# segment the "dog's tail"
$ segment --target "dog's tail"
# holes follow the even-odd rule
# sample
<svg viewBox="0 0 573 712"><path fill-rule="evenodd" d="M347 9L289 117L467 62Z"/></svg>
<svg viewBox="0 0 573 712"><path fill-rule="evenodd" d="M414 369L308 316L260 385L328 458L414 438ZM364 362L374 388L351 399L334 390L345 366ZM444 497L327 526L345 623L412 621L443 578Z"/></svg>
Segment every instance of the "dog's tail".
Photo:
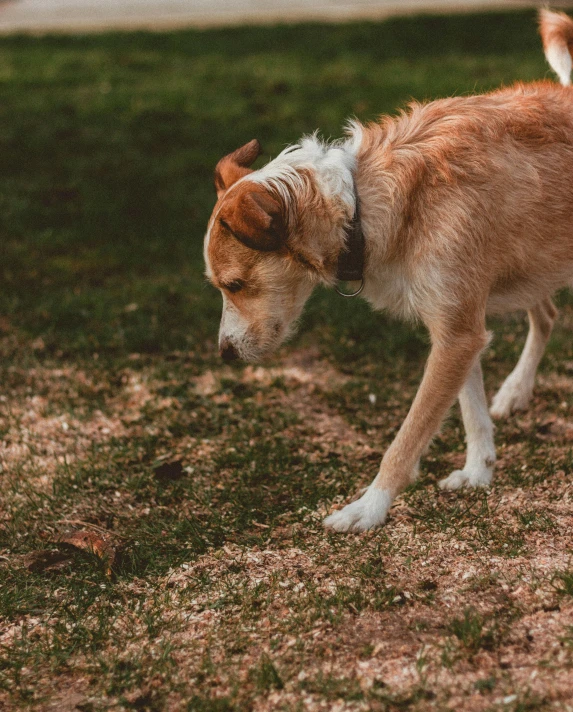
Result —
<svg viewBox="0 0 573 712"><path fill-rule="evenodd" d="M541 9L539 15L539 25L546 59L559 78L562 85L570 85L571 79L573 48L573 19L561 12L553 12L546 9Z"/></svg>

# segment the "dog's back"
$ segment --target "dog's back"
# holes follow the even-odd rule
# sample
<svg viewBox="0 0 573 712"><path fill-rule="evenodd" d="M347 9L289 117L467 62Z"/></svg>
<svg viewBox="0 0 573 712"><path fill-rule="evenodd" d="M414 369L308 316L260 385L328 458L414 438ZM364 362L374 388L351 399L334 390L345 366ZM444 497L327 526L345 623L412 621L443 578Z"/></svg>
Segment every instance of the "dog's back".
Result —
<svg viewBox="0 0 573 712"><path fill-rule="evenodd" d="M500 312L532 306L547 294L573 281L573 189L573 89L550 81L514 85L485 95L447 98L424 104L413 103L405 114L366 127L358 155L356 181L365 205L362 217L367 227L378 225L383 238L378 249L385 252L370 262L405 264L408 274L417 276L412 287L420 296L420 310L432 303L431 284L437 289L436 300L453 299L461 290L476 295L488 293L488 312ZM400 313L402 301L393 299L386 273L372 276L375 284L365 292L374 304ZM416 310L415 293L407 302ZM403 290L403 278L397 287Z"/></svg>

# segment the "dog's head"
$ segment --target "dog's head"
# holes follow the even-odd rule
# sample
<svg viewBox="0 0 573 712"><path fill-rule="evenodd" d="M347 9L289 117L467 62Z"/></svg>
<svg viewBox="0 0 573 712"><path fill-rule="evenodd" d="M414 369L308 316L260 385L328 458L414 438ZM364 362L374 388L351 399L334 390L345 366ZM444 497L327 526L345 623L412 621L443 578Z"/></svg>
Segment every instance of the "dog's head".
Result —
<svg viewBox="0 0 573 712"><path fill-rule="evenodd" d="M333 281L337 257L344 239L337 227L343 228L350 209L325 190L318 180L310 146L303 143L286 151L258 172L249 168L260 153L259 142L254 140L220 160L215 171L215 185L218 198L205 236L204 253L208 278L223 294L223 310L219 334L219 347L222 357L227 360L238 358L253 362L270 355L290 333L316 283ZM326 149L318 142L308 139L324 153Z"/></svg>

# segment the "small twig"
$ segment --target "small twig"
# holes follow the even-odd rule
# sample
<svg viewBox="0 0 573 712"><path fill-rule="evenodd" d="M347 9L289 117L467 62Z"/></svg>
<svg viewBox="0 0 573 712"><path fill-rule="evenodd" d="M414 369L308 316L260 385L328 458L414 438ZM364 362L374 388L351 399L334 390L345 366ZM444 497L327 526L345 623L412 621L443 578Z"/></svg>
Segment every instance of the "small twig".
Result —
<svg viewBox="0 0 573 712"><path fill-rule="evenodd" d="M103 534L117 537L121 539L125 539L127 538L109 530L107 530L97 525L80 520L73 520L63 519L57 521L56 524L63 524L78 525L91 528Z"/></svg>

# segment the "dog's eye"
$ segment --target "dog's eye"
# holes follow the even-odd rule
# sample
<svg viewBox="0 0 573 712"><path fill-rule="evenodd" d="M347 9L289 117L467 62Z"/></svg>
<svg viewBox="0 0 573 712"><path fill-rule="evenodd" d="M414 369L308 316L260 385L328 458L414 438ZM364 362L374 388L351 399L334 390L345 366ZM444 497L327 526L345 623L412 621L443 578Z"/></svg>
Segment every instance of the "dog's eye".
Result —
<svg viewBox="0 0 573 712"><path fill-rule="evenodd" d="M244 282L241 280L235 280L225 285L225 289L231 293L235 293L241 290L244 286Z"/></svg>

